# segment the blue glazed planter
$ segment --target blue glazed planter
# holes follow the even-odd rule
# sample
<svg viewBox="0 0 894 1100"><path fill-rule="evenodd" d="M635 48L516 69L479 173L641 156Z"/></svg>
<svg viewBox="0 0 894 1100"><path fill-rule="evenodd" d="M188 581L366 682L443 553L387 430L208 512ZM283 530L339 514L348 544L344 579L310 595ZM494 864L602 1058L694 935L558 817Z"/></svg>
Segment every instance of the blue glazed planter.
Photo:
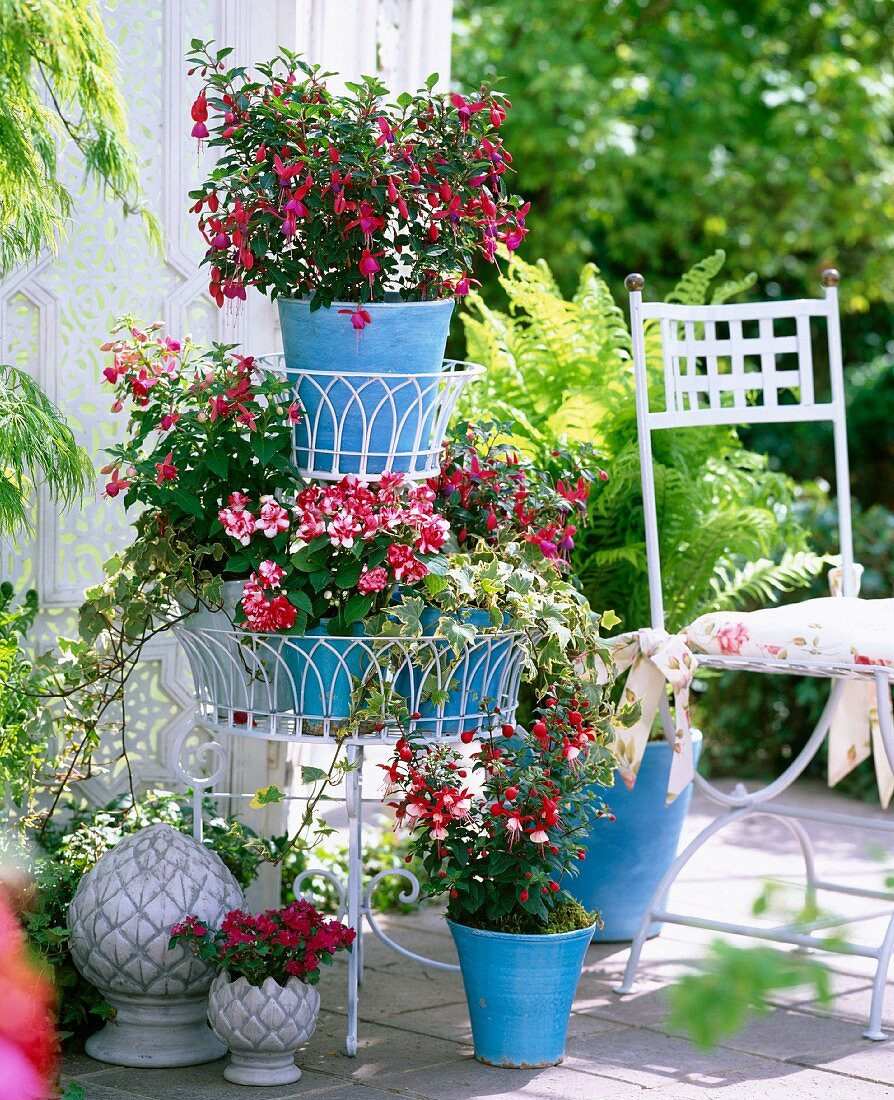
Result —
<svg viewBox="0 0 894 1100"><path fill-rule="evenodd" d="M560 934L534 935L513 935L475 929L447 920L458 952L471 1022L476 1059L490 1065L517 1068L535 1068L558 1064L564 1057L568 1021L582 967L592 935L592 927Z"/></svg>
<svg viewBox="0 0 894 1100"><path fill-rule="evenodd" d="M442 677L448 675L453 686L442 706L429 699L417 703L416 708L420 716L416 721L416 728L427 733L439 733L444 737L457 737L467 728L472 728L479 723L481 699L492 700L491 705L498 704L506 681L507 667L512 655L511 639L494 639L471 646L457 661L447 641L438 642L438 663ZM417 700L429 669L413 669L401 673L397 685L397 692L412 701ZM461 620L480 630L491 625L489 612L471 607L462 613ZM432 636L441 614L438 610L429 607L421 615L424 636Z"/></svg>
<svg viewBox="0 0 894 1100"><path fill-rule="evenodd" d="M364 305L373 320L361 330L356 330L341 309L357 309L353 303L336 303L311 313L309 300L278 298L286 371L297 380L297 395L305 413L295 430L297 464L302 468L337 474L352 473L379 474L389 470L412 472L414 457L441 444L432 438L436 405L440 391L439 379L453 306L451 299L428 302L387 302ZM350 380L337 377L339 372L350 372Z"/></svg>
<svg viewBox="0 0 894 1100"><path fill-rule="evenodd" d="M692 784L669 806L664 806L673 753L670 744L663 740L647 744L634 788L629 791L618 777L613 789L594 788L594 798L606 798L616 819L613 823L603 818L594 822L589 837L582 843L588 856L580 865L580 875L562 883L587 909L599 909L605 926L593 934L596 942L624 942L634 939L654 893L676 856L683 824L692 796ZM697 765L702 743L701 733L693 731L693 751ZM650 926L649 936L659 935L662 925L656 921Z"/></svg>
<svg viewBox="0 0 894 1100"><path fill-rule="evenodd" d="M317 720L332 719L338 721L347 719L351 712L351 695L355 680L362 676L370 662L369 652L353 639L364 636L363 624L356 623L352 637L329 636L325 621L318 626L308 630L304 636L290 636L283 652L284 660L294 682L296 691L296 713L301 717Z"/></svg>

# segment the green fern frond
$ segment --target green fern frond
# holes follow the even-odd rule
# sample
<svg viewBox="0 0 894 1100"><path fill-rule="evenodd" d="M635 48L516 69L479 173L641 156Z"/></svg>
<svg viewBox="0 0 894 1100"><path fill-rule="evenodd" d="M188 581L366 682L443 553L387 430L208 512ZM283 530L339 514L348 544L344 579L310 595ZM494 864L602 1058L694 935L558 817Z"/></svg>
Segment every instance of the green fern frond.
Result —
<svg viewBox="0 0 894 1100"><path fill-rule="evenodd" d="M776 602L780 595L808 585L830 563L827 557L808 552L785 552L779 562L764 558L747 563L737 570L721 568L716 571L711 583L712 598L703 610L710 611L744 606L750 604L764 605Z"/></svg>
<svg viewBox="0 0 894 1100"><path fill-rule="evenodd" d="M699 305L707 302L710 285L723 266L726 256L723 249L719 249L695 264L684 274L666 299L667 302L688 305Z"/></svg>

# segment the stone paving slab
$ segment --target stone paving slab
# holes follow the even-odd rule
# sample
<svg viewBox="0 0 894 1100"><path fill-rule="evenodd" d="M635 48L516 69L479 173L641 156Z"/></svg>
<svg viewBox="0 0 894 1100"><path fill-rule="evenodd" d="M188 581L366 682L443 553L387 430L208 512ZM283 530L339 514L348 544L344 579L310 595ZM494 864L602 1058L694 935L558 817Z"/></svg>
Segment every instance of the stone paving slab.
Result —
<svg viewBox="0 0 894 1100"><path fill-rule="evenodd" d="M826 1010L812 1001L806 988L780 994L770 1015L756 1020L712 1052L700 1051L668 1028L667 984L696 965L714 933L668 925L661 936L646 944L635 992L623 998L613 992L626 964L627 945L593 945L589 950L570 1023L566 1063L538 1072L503 1070L478 1064L472 1056L471 1035L460 975L403 961L370 934L366 941L366 971L360 1002L360 1050L355 1060L344 1055L346 961L339 959L320 985L324 1005L318 1030L297 1061L304 1071L300 1082L277 1089L239 1087L223 1081L224 1060L179 1071L111 1068L78 1054L66 1059L65 1078L81 1082L87 1100L340 1100L510 1100L631 1100L894 1100L894 1039L873 1045L859 1037L869 1008L871 961L827 955L836 1001ZM673 891L670 902L687 912L714 912L729 920L746 919L764 878L793 879L801 870L800 855L783 828L765 818L737 825L698 855ZM894 868L894 840L884 838L887 858L878 859L878 835L810 825L808 829L827 843L821 874L880 883L887 868ZM430 905L412 916L390 917L382 924L397 940L416 952L447 962L456 957L439 909ZM787 801L859 812L870 821L879 809L855 805L817 784L802 784ZM691 837L708 819L697 798L685 832ZM885 1019L894 1029L894 984L888 984Z"/></svg>

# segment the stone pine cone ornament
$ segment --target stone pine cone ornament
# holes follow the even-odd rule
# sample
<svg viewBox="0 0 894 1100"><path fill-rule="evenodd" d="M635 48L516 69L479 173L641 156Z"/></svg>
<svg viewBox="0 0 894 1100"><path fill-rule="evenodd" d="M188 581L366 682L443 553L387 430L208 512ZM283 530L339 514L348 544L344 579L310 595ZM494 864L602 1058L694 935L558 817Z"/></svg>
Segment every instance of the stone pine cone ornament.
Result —
<svg viewBox="0 0 894 1100"><path fill-rule="evenodd" d="M214 969L182 945L169 951L170 927L187 911L211 925L219 924L226 913L243 905L243 895L237 883L218 856L193 839L165 824L156 824L124 839L82 878L69 909L70 948L76 967L87 980L96 985L116 1011L116 1016L86 1042L86 1052L96 1060L124 1066L180 1066L197 1064L221 1057L226 1051L207 1025L207 997Z"/></svg>

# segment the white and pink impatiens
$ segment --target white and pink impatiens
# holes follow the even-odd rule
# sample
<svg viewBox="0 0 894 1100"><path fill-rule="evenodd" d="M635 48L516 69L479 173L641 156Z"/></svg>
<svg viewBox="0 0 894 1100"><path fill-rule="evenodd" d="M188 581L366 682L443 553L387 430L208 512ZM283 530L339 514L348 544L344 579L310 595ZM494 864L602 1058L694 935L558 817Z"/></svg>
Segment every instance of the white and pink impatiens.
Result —
<svg viewBox="0 0 894 1100"><path fill-rule="evenodd" d="M363 616L385 603L394 584L409 586L422 582L441 553L450 531L449 522L434 511L435 494L428 486L406 486L402 474L384 474L377 482L365 483L350 474L336 484L310 485L299 492L290 506L267 494L254 503L243 492L232 493L218 517L224 531L247 551L241 556L250 564L251 574L244 587L242 605L247 629L272 633L311 625L342 610L354 596L361 598Z"/></svg>

